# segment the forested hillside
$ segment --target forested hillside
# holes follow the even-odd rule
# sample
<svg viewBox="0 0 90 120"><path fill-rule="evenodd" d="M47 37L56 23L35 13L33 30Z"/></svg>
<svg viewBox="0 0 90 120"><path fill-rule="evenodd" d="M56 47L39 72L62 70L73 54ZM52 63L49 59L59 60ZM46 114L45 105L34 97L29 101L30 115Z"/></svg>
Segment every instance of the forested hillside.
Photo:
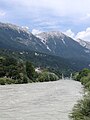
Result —
<svg viewBox="0 0 90 120"><path fill-rule="evenodd" d="M80 70L86 67L86 65L88 69L89 68L88 64L90 63L88 62L85 63L83 60L78 61L80 60L67 59L56 56L49 55L37 52L31 51L18 51L3 49L4 50L0 50L0 55L3 56L7 56L12 57L18 60L25 61L31 61L35 67L39 67L43 69L43 68L45 69L49 69L47 70L52 71L60 75L60 74L64 73L63 74L67 76L68 74L69 76L71 72Z"/></svg>
<svg viewBox="0 0 90 120"><path fill-rule="evenodd" d="M3 51L2 53L1 51L0 58L0 83L1 85L10 84L20 84L34 82L38 82L53 81L58 80L59 78L56 74L48 71L49 70L45 71L44 68L45 70L44 66L43 69L41 73L37 73L35 70L35 67L28 58L27 60L25 59L23 59L19 56L18 56L17 52L15 55L15 52L13 56L9 50L9 52Z"/></svg>

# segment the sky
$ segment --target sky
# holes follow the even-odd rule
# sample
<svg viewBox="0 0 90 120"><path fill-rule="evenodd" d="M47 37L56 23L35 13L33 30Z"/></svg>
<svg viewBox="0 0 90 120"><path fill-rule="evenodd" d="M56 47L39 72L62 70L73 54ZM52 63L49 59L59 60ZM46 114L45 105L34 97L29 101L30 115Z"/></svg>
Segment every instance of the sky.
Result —
<svg viewBox="0 0 90 120"><path fill-rule="evenodd" d="M87 41L90 41L90 0L0 0L0 22L9 23L15 24L21 26L25 26L29 27L29 29L33 34L38 33L44 31L59 31L63 32L73 38L76 39L80 38Z"/></svg>

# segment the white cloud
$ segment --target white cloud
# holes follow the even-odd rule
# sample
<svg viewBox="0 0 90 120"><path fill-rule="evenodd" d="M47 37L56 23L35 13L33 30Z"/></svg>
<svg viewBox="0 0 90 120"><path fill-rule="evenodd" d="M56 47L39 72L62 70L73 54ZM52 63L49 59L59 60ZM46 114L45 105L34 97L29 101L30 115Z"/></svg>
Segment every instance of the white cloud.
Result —
<svg viewBox="0 0 90 120"><path fill-rule="evenodd" d="M32 30L32 34L36 35L34 34L38 34L42 32L43 32L43 31L35 29Z"/></svg>
<svg viewBox="0 0 90 120"><path fill-rule="evenodd" d="M49 27L56 26L52 29L60 28L60 32L62 30L68 29L70 27L71 29L73 25L73 28L76 27L75 30L77 29L78 32L77 26L78 28L83 27L82 24L88 24L89 27L90 11L90 0L55 0L20 0L0 0L0 7L6 10L7 15L4 20L3 18L2 21L9 21L13 23L18 23L22 25L26 24L30 25L31 29L35 28L40 29L41 27L45 28L44 27L48 29ZM1 12L0 15L1 16L5 15L6 14ZM73 35L72 33L68 33L71 31L67 31L68 34L71 34L72 37ZM60 22L61 20L62 22L62 23Z"/></svg>
<svg viewBox="0 0 90 120"><path fill-rule="evenodd" d="M78 38L82 39L86 41L89 41L90 43L90 27L89 27L84 31L78 32L75 38L78 39Z"/></svg>
<svg viewBox="0 0 90 120"><path fill-rule="evenodd" d="M16 7L22 9L26 9L26 11L29 10L35 11L35 9L40 10L40 8L42 12L42 9L48 9L46 10L50 9L53 13L54 15L54 13L61 16L65 15L76 14L77 16L77 14L81 15L79 14L83 15L82 14L84 15L89 12L90 12L90 0L83 0L83 3L82 0L73 0L75 1L71 0L37 0L39 1L33 0L14 0L10 1L4 0L0 0L3 1L8 4L12 5L14 4L13 8L14 7Z"/></svg>
<svg viewBox="0 0 90 120"><path fill-rule="evenodd" d="M73 33L71 29L69 29L65 32L63 33L72 38L76 37L75 36L74 31Z"/></svg>
<svg viewBox="0 0 90 120"><path fill-rule="evenodd" d="M77 39L81 39L85 41L89 41L90 43L90 27L89 27L84 31L78 32L75 36L75 33L70 29L69 29L65 32L63 33L70 37L77 41Z"/></svg>

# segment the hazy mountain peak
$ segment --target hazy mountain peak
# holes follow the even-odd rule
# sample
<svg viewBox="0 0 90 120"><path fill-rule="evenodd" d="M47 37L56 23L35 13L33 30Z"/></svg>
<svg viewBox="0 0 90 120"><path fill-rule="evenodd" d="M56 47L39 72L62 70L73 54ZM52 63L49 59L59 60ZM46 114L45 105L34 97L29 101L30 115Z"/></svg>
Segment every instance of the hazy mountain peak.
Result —
<svg viewBox="0 0 90 120"><path fill-rule="evenodd" d="M53 38L54 37L65 37L65 36L62 32L58 31L52 31L48 32L43 32L36 35L39 36L44 36L42 37L46 36L44 37L49 37L49 36Z"/></svg>
<svg viewBox="0 0 90 120"><path fill-rule="evenodd" d="M28 31L27 27L22 26L21 28L20 26L9 23L1 23L0 21L0 28L10 29L18 31L20 34L20 31L24 32L28 32L26 33L30 34L29 29Z"/></svg>
<svg viewBox="0 0 90 120"><path fill-rule="evenodd" d="M66 35L65 36L62 32L58 31L52 31L48 32L43 32L36 35L36 37L37 37L42 40L40 41L44 43L44 44L48 44L47 43L49 39L53 39L56 46L56 43L54 39L57 38L58 40L62 40L63 43L65 44L65 43L64 39Z"/></svg>

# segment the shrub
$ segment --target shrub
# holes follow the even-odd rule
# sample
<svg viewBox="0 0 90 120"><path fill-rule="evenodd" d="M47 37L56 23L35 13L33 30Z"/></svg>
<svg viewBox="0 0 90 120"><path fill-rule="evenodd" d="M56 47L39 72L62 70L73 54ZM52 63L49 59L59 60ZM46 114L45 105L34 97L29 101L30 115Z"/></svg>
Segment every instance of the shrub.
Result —
<svg viewBox="0 0 90 120"><path fill-rule="evenodd" d="M28 83L29 81L28 77L25 75L23 77L23 83Z"/></svg>
<svg viewBox="0 0 90 120"><path fill-rule="evenodd" d="M83 70L79 72L80 73L76 76L76 80L78 81L82 80L80 79L86 76L87 77L89 73L90 75L90 70L88 69L83 69Z"/></svg>
<svg viewBox="0 0 90 120"><path fill-rule="evenodd" d="M10 84L14 84L15 82L13 79L9 78L0 78L0 83L1 85Z"/></svg>
<svg viewBox="0 0 90 120"><path fill-rule="evenodd" d="M54 81L58 80L59 79L57 75L53 73L49 72L42 72L39 76L37 80L37 81L41 82Z"/></svg>
<svg viewBox="0 0 90 120"><path fill-rule="evenodd" d="M16 81L10 78L6 78L5 80L6 84L14 84L15 82Z"/></svg>
<svg viewBox="0 0 90 120"><path fill-rule="evenodd" d="M71 119L76 120L90 120L90 70L86 69L85 69L80 72L79 73L77 77L77 80L81 82L85 87L88 91L87 93L89 93L85 95L83 99L84 100L79 101L77 105L75 105L72 112L70 116Z"/></svg>
<svg viewBox="0 0 90 120"><path fill-rule="evenodd" d="M72 118L74 120L90 120L90 95L86 96L85 97L83 100L79 101L77 105L75 105L75 106L72 113L71 112L70 118Z"/></svg>
<svg viewBox="0 0 90 120"><path fill-rule="evenodd" d="M90 92L90 81L89 81L85 84L85 88L87 88Z"/></svg>
<svg viewBox="0 0 90 120"><path fill-rule="evenodd" d="M0 78L0 85L5 85L5 79L4 78Z"/></svg>

